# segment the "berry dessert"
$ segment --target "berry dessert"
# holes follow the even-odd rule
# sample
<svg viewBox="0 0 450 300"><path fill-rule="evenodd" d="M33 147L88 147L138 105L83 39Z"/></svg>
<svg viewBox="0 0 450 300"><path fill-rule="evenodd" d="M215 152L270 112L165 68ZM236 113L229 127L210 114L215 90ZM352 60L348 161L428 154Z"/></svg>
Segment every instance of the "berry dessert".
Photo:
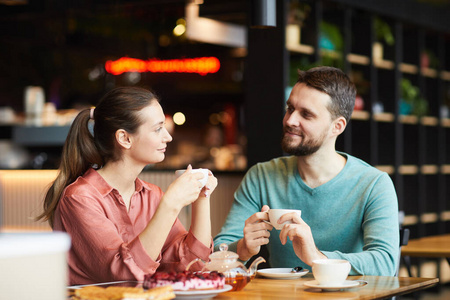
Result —
<svg viewBox="0 0 450 300"><path fill-rule="evenodd" d="M199 290L216 289L224 288L225 280L224 275L216 271L208 272L196 272L184 271L182 272L157 272L151 275L149 274L145 275L143 285L144 288L149 289L167 285L171 285L175 291Z"/></svg>

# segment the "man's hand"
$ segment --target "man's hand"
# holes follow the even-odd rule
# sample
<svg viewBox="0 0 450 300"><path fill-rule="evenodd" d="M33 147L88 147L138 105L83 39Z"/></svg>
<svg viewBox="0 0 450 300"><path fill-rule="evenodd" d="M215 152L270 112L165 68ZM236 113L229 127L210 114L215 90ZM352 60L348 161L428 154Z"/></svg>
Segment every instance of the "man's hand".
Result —
<svg viewBox="0 0 450 300"><path fill-rule="evenodd" d="M245 222L245 226L243 231L244 237L238 242L237 247L237 251L240 260L245 261L249 259L253 256L259 253L261 245L269 244L270 231L273 227L273 226L267 223L262 220L269 221L269 218L267 212L270 208L266 205L264 205L261 210L261 212L258 212L249 217Z"/></svg>
<svg viewBox="0 0 450 300"><path fill-rule="evenodd" d="M318 259L328 259L325 255L318 250L315 244L310 227L295 213L289 213L282 216L278 221L278 223L283 223L290 220L294 224L286 224L283 228L280 233L280 240L283 245L285 245L288 237L292 241L294 250L297 256L305 263L312 266L312 261Z"/></svg>

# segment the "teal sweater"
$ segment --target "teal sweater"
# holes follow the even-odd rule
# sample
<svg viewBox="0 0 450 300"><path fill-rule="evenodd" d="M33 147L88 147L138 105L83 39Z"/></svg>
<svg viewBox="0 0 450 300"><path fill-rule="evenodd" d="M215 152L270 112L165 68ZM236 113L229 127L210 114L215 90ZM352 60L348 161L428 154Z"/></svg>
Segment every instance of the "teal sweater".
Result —
<svg viewBox="0 0 450 300"><path fill-rule="evenodd" d="M216 250L221 243L229 244L229 251L236 251L237 241L243 237L244 221L253 214L260 211L265 204L271 208L302 209L301 217L310 226L317 248L329 258L347 259L352 265L351 275L377 275L390 276L395 274L399 256L399 231L397 198L394 186L389 176L359 159L344 153L339 153L348 159L342 171L330 181L315 188L311 188L304 183L299 174L297 167L297 160L295 156L281 157L254 166L248 171L236 192L234 202L224 225L214 240ZM268 246L271 267L289 267L302 266L310 270L311 268L300 260L295 254L290 239L284 247L279 240L279 231L272 229Z"/></svg>

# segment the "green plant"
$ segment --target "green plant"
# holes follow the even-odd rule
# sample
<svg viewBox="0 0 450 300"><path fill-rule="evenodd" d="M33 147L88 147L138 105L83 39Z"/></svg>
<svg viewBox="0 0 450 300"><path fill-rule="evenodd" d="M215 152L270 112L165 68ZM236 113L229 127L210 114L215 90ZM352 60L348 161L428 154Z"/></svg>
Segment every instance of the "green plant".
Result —
<svg viewBox="0 0 450 300"><path fill-rule="evenodd" d="M328 50L341 51L342 51L344 42L343 41L343 37L339 28L337 25L327 22L323 21L320 25L320 47Z"/></svg>
<svg viewBox="0 0 450 300"><path fill-rule="evenodd" d="M376 17L374 22L376 36L378 41L384 41L387 45L391 46L394 45L395 41L391 28L387 22L378 17Z"/></svg>
<svg viewBox="0 0 450 300"><path fill-rule="evenodd" d="M400 109L400 113L407 114L412 113L413 115L420 116L426 115L428 111L428 103L425 98L421 95L419 87L413 85L409 79L403 78L401 81L401 92L404 110Z"/></svg>

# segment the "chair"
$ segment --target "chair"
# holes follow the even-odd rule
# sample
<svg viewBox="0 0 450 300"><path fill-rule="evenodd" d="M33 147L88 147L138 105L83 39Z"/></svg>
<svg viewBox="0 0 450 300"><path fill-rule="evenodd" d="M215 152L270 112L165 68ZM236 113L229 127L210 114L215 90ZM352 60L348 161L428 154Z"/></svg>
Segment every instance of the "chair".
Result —
<svg viewBox="0 0 450 300"><path fill-rule="evenodd" d="M405 266L406 266L407 270L409 276L412 277L411 268L411 264L410 257L408 256L402 256L401 253L401 247L407 245L409 240L410 232L408 228L400 228L400 246L399 257L399 261L396 272L396 276L398 276L399 271L401 263L402 260Z"/></svg>
<svg viewBox="0 0 450 300"><path fill-rule="evenodd" d="M400 267L402 258L405 265L407 269L409 276L412 277L410 268L411 264L409 258L410 257L402 257L401 252L401 250L402 246L407 245L409 240L410 232L408 228L404 228L400 227L399 233L400 237L399 246L399 258L396 272L395 276L398 277ZM391 300L395 300L398 298L394 296L389 299Z"/></svg>

